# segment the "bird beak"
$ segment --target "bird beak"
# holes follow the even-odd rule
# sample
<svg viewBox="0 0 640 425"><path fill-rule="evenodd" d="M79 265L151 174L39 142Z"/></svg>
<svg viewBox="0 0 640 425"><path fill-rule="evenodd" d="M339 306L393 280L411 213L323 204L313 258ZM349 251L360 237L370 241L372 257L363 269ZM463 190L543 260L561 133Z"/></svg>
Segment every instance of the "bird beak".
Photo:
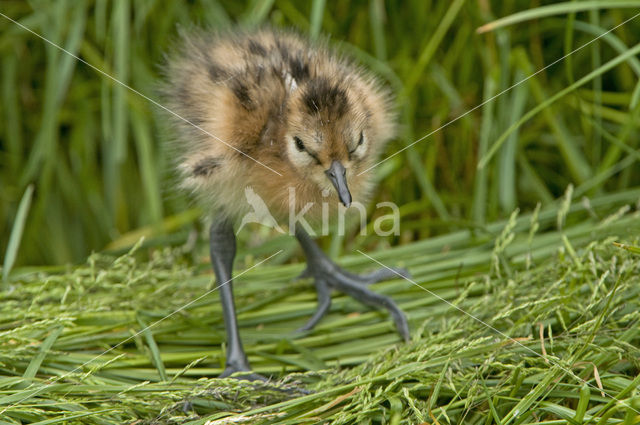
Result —
<svg viewBox="0 0 640 425"><path fill-rule="evenodd" d="M340 161L334 160L331 165L329 169L325 171L325 173L335 188L338 194L340 200L345 207L349 207L351 203L352 199L350 192L347 185L346 178L346 170Z"/></svg>

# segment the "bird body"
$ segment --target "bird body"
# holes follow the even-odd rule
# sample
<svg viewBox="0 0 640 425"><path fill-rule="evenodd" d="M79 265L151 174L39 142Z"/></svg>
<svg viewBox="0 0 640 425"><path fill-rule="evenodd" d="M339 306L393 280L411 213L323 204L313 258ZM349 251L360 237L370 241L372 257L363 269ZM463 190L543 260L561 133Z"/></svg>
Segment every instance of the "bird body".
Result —
<svg viewBox="0 0 640 425"><path fill-rule="evenodd" d="M167 76L163 91L169 108L186 120L176 120L177 133L172 144L181 178L181 186L195 193L204 203L220 213L237 218L248 212L243 190L249 185L265 201L272 215L279 220L313 202L307 214L312 219L321 213L320 203L324 201L337 208L339 195L325 173L335 159L344 167L349 184L348 188L354 201L366 203L372 188L371 173L359 174L374 164L395 129L390 94L371 74L330 50L325 42L311 43L292 32L263 29L253 32L235 31L223 33L196 32L185 35L169 57L165 70ZM295 194L294 205L290 205L292 189Z"/></svg>

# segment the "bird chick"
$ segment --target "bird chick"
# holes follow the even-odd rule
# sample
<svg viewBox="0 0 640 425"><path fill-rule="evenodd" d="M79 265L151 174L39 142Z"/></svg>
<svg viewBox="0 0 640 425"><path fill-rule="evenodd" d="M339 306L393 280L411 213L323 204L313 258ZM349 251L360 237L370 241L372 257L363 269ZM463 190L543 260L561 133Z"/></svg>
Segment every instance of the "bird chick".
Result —
<svg viewBox="0 0 640 425"><path fill-rule="evenodd" d="M190 191L212 212L214 218L210 233L211 260L220 289L228 343L225 376L238 371L249 372L250 368L239 337L231 286L231 273L235 250L234 222L250 211L244 197L246 191L261 198L277 221L284 221L291 213L310 206L305 214L312 222L322 214L321 203L332 205L334 214L340 202L347 207L354 201L366 203L373 187L371 173L361 173L375 164L386 143L394 134L395 121L390 94L371 74L330 50L325 42L311 43L295 33L264 28L253 32L235 31L220 33L198 31L183 35L167 59L163 92L167 107L175 113L173 126L176 130L170 146L181 177L181 186ZM391 300L368 289L366 284L407 273L402 269L384 269L362 277L348 273L331 262L302 227L295 226L295 234L307 258L306 276L313 277L318 295L319 308L302 330L310 330L330 308L330 289L337 289L371 306L389 310L402 337L408 340L409 332L405 316ZM244 374L248 379L261 379L257 374Z"/></svg>

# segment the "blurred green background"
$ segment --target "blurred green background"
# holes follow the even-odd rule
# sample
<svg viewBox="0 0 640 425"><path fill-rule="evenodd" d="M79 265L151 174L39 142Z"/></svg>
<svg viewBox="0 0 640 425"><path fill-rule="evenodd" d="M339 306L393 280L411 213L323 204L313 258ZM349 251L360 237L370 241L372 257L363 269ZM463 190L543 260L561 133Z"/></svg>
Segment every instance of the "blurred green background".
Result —
<svg viewBox="0 0 640 425"><path fill-rule="evenodd" d="M240 25L250 27L265 24L296 28L310 37L328 34L333 44L379 74L396 92L401 120L401 135L388 146L389 155L427 134L434 133L375 169L381 181L374 203L388 199L400 205L402 235L388 240L353 235L326 242L335 255L342 246L375 248L377 244L398 244L462 228L483 232L485 222L508 216L517 206L525 210L559 197L571 183L578 198L640 185L638 121L640 60L632 49L640 40L640 18L636 18L468 114L458 117L529 75L635 15L640 9L640 1L589 1L571 2L462 0L444 1L304 1L280 0L224 1L106 0L4 1L0 5L1 12L150 98L157 99L158 65L179 27L197 25L219 28ZM12 230L19 231L18 204L30 185L34 188L17 257L17 265L82 262L90 251L123 248L144 234L154 244L186 242L191 230L200 228L200 213L190 200L178 193L162 149L164 113L147 100L0 16L0 254L4 257ZM529 10L529 14L484 33L476 30L494 19ZM498 142L502 143L480 171L476 164ZM541 104L547 107L527 119L524 114ZM596 69L592 79L579 80ZM454 119L445 129L432 132ZM604 65L618 57L619 63Z"/></svg>

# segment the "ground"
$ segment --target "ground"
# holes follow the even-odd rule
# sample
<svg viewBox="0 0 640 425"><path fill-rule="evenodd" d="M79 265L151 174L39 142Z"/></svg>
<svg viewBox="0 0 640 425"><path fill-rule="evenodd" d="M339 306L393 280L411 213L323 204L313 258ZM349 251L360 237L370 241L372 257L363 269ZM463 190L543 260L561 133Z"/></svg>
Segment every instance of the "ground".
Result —
<svg viewBox="0 0 640 425"><path fill-rule="evenodd" d="M567 423L631 424L640 422L640 327L640 258L638 244L640 189L570 202L566 200L541 207L531 214L519 215L517 211L507 220L369 254L383 264L410 268L412 280L399 279L374 285L375 290L392 296L409 315L413 340L402 344L386 312L371 311L348 298L336 295L331 313L313 332L295 335L294 330L309 318L315 306L315 294L308 280L291 281L303 269L303 264L259 264L261 259L239 259L236 284L241 330L250 360L257 372L275 376L268 384L215 378L223 366L224 332L215 285L204 261L194 265L183 247L151 248L142 243L124 255L93 254L84 265L62 271L24 270L7 283L2 292L0 347L0 423L79 423L102 424L143 423L197 424L230 423L417 423L450 424ZM377 268L368 258L356 252L339 260L347 269L361 271Z"/></svg>

